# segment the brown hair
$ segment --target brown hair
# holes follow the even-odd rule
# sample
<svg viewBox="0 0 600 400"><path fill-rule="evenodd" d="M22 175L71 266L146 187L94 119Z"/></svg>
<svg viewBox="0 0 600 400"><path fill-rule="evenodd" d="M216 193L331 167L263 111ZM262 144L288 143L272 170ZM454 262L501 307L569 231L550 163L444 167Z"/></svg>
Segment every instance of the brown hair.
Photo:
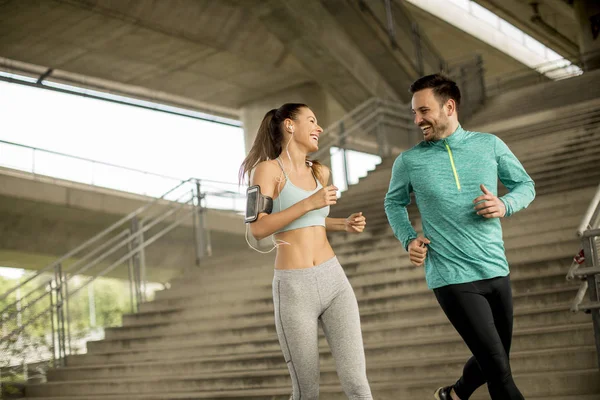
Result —
<svg viewBox="0 0 600 400"><path fill-rule="evenodd" d="M267 112L264 117L258 130L257 135L249 152L242 164L239 171L239 180L241 183L248 174L248 183L250 183L250 173L259 163L263 161L276 159L282 153L282 144L284 137L282 127L284 120L289 119L296 120L301 108L309 108L307 105L299 103L286 103L277 109L273 109ZM312 163L311 169L319 181L322 181L321 165L318 161L310 160Z"/></svg>
<svg viewBox="0 0 600 400"><path fill-rule="evenodd" d="M460 109L461 93L455 81L441 74L430 75L424 76L415 81L410 87L409 91L413 94L419 91L430 88L433 92L440 105L442 106L450 99L455 100L457 112Z"/></svg>

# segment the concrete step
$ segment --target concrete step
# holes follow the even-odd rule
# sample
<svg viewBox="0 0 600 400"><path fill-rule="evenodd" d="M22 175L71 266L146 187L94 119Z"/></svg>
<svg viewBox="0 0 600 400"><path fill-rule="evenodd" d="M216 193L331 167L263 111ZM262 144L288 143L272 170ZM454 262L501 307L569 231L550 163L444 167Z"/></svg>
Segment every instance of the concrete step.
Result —
<svg viewBox="0 0 600 400"><path fill-rule="evenodd" d="M155 336L163 332L174 334L191 331L200 332L219 331L223 329L232 329L231 334L236 335L237 329L248 328L254 328L265 325L272 325L272 315L270 311L258 313L254 312L242 314L243 308L237 315L229 316L228 314L212 315L208 319L205 315L191 314L181 314L179 318L172 321L166 320L151 322L138 321L138 323L125 325L117 328L106 328L105 333L106 339L133 337ZM399 291L394 290L390 291L389 288L401 288L402 284L391 281L382 280L381 284L369 286L365 289L355 288L355 292L361 307L364 299L373 293L379 294L384 293L393 296ZM519 292L522 287L530 293L540 288L548 289L551 285L544 286L539 283L540 279L552 281L558 275L555 286L561 287L565 284L562 279L564 275L563 271L558 271L554 273L548 271L544 277L538 274L532 274L531 279L537 279L535 286L528 283L521 285L518 279L513 285ZM416 307L410 302L405 302L406 306L399 308L389 308L389 312L403 311L402 318L417 318L425 312L423 305L418 303ZM362 308L363 325L369 321L369 315L376 314L380 316L383 311L375 309L371 306L371 310ZM566 309L570 308L568 302L559 304ZM435 304L432 300L427 306L435 308ZM543 313L543 308L537 307L538 312ZM268 305L269 310L273 308Z"/></svg>
<svg viewBox="0 0 600 400"><path fill-rule="evenodd" d="M225 279L221 281L193 283L190 279L190 284L183 284L175 286L168 290L156 294L155 301L160 301L188 296L195 296L194 301L202 299L213 303L217 300L225 302L230 295L232 299L242 297L246 299L253 298L259 293L270 289L273 273L272 267L264 266L264 270L260 274L252 275L243 280L231 280ZM370 274L387 270L393 270L385 278L394 276L397 280L402 273L414 274L415 269L408 258L408 254L394 237L390 239L383 239L369 246L356 246L346 253L337 254L339 259L346 273L351 280L355 274L356 267L367 263L371 268L363 268ZM575 244L567 253L562 255L561 260L577 252L576 240L571 237L569 241L565 240L565 236L570 236L576 228L559 230L563 236L562 240L554 238L556 233L550 232L534 237L526 235L525 240L548 241L543 246L566 242ZM504 242L508 245L512 242L519 243L511 246L510 256L522 248L531 249L532 243L528 243L523 239L508 239ZM564 269L570 262L556 267ZM379 275L371 275L370 282ZM360 284L367 283L363 279Z"/></svg>
<svg viewBox="0 0 600 400"><path fill-rule="evenodd" d="M219 326L215 326L215 321L198 320L171 324L151 324L125 328L118 328L106 333L106 341L146 338L151 341L162 342L167 337L177 340L185 340L193 338L200 343L212 344L219 340L237 340L256 339L276 334L272 314L266 313L260 317L243 319L239 317L224 321ZM365 336L370 335L382 338L402 335L407 336L424 334L451 333L455 331L437 306L433 305L425 309L421 308L365 311L361 313L362 329ZM588 316L582 313L573 314L569 312L569 303L540 306L516 308L514 318L515 326L525 328L539 326L584 322L589 320ZM230 323L230 327L225 327L226 322Z"/></svg>
<svg viewBox="0 0 600 400"><path fill-rule="evenodd" d="M27 397L55 396L59 395L76 396L82 392L88 395L117 395L125 393L137 394L174 393L213 393L225 387L229 390L242 390L249 395L251 390L280 389L289 395L290 381L287 369L274 369L272 370L238 372L231 374L224 373L199 376L190 375L169 377L161 376L112 380L73 381L65 382L51 382L41 385L28 385L27 390ZM515 380L525 393L535 391L539 394L567 395L578 394L584 395L598 393L600 388L597 369L579 369L574 371L564 372L542 372L515 374ZM370 379L371 385L378 390L393 390L396 396L401 395L413 397L431 395L432 391L432 382L450 381L454 378L449 374L430 376L426 379L414 379L399 377L392 371L384 377L377 379L378 374ZM321 382L324 387L332 386L339 387L337 375L334 370L323 368L321 372ZM484 398L485 394L481 392L476 398ZM329 390L325 389L324 394Z"/></svg>
<svg viewBox="0 0 600 400"><path fill-rule="evenodd" d="M270 291L273 274L272 266L265 266L259 276L252 276L241 282L225 280L221 282L200 283L193 286L189 285L174 287L157 295L154 302L143 307L144 311L158 309L164 304L169 304L174 307L179 307L185 304L191 305L204 303L214 305L228 303L232 301L255 299ZM339 260L351 282L355 273L362 274L355 271L359 269L369 274L386 271L397 277L406 272L409 278L417 269L410 264L407 252L398 245L375 252L354 253L349 255L340 255ZM537 246L525 246L507 251L507 257L513 269L518 265L526 265L547 260L561 260L561 265L554 268L567 268L570 263L570 258L579 250L579 242L573 238L567 242L564 238L550 243ZM195 296L186 303L178 302L177 299L185 298L189 295ZM537 238L542 241L545 236L552 236L548 234ZM548 266L539 264L539 268ZM562 231L570 233L572 230Z"/></svg>
<svg viewBox="0 0 600 400"><path fill-rule="evenodd" d="M571 117L550 121L552 125L544 124L539 124L533 127L519 128L502 132L498 135L504 140L524 166L529 165L532 161L539 160L543 160L557 153L567 150L574 145L587 142L593 144L597 139L594 133L598 128L600 121L600 112L597 111L592 114L585 116L580 114L576 114Z"/></svg>
<svg viewBox="0 0 600 400"><path fill-rule="evenodd" d="M91 365L105 363L113 363L138 362L156 360L181 360L191 357L205 357L218 355L251 354L276 351L280 350L276 334L264 337L248 338L241 341L237 338L227 339L218 339L208 343L197 340L193 337L186 339L179 339L175 342L166 338L143 338L135 340L118 340L94 342L88 343L88 354L72 357L69 362L74 358L80 358L74 363ZM400 337L392 331L383 335L377 332L365 331L363 337L366 352L373 357L392 354L409 358L418 357L465 354L466 348L459 336L451 329L448 333L433 335L425 333L421 335L407 335ZM571 346L594 345L591 319L586 322L576 322L563 325L530 327L515 329L513 337L514 351L520 351L547 348L562 348L567 343ZM320 334L319 343L321 351L329 352L325 338ZM389 337L388 341L379 339L383 336Z"/></svg>
<svg viewBox="0 0 600 400"><path fill-rule="evenodd" d="M194 307L190 308L169 309L165 312L160 310L128 315L124 320L124 326L137 326L157 322L165 322L192 319L202 319L209 324L227 317L232 318L261 318L272 314L273 306L270 291L265 290L263 297L250 302L241 302L222 304L209 308ZM416 312L426 312L426 308L439 307L432 293L423 282L410 290L377 291L363 295L359 293L358 299L361 313L380 310L421 310ZM550 281L549 287L535 288L527 282L539 277L535 274L528 276L523 276L525 283L516 285L521 279L518 274L512 277L513 285L513 296L515 307L519 307L523 304L529 304L533 306L568 303L572 301L578 288L576 284L564 284L564 273L558 271L548 277ZM562 265L558 261L556 265Z"/></svg>
<svg viewBox="0 0 600 400"><path fill-rule="evenodd" d="M255 371L286 367L281 351L263 354L192 359L187 359L180 362L176 361L121 364L111 364L92 366L65 367L49 371L47 377L49 382L109 379L117 379L137 377L159 376L167 371L169 376L194 375L240 371ZM511 353L511 364L513 373L536 371L554 371L597 367L595 346L580 346L560 349L543 349ZM407 359L403 357L396 359L389 357L367 359L369 376L381 369L392 370L397 376L419 378L428 374L437 375L450 375L462 369L468 355L463 356ZM328 369L333 369L335 360L329 355L321 355L321 366Z"/></svg>
<svg viewBox="0 0 600 400"><path fill-rule="evenodd" d="M588 155L597 157L600 146L600 134L597 134L598 138L582 138L578 141L574 141L571 143L566 143L565 146L554 150L549 154L536 154L530 158L524 166L529 173L533 172L535 168L542 167L553 166L554 163L559 162L565 163L572 160L581 155ZM598 124L600 124L600 118L599 116ZM559 169L555 167L554 170Z"/></svg>
<svg viewBox="0 0 600 400"><path fill-rule="evenodd" d="M250 303L225 305L216 309L198 308L169 310L165 312L159 311L128 315L124 320L124 326L140 326L155 322L160 323L192 319L202 319L208 324L228 318L239 318L246 319L272 317L273 313L273 306L271 298L266 295L264 301L258 301ZM416 291L412 293L393 293L386 295L379 293L359 299L361 315L364 319L368 312L398 311L419 315L433 315L439 312L439 307L431 291L424 286L421 291ZM557 285L553 288L546 288L539 290L534 290L526 285L521 288L513 288L513 298L515 310L526 305L534 307L558 304L570 304L574 298L577 290L577 285Z"/></svg>
<svg viewBox="0 0 600 400"><path fill-rule="evenodd" d="M501 137L509 146L513 146L516 150L521 149L526 149L531 151L535 146L536 140L538 145L543 146L552 146L553 143L560 143L571 138L576 137L581 130L593 130L597 125L600 114L598 105L598 101L583 103L574 107L557 109L553 118L543 118L542 114L535 115L533 118L521 118L510 121L506 124L500 124L497 122L493 122L489 125L495 128L494 133ZM542 139L550 139L548 142L540 143ZM560 136L559 133L564 131L564 135Z"/></svg>
<svg viewBox="0 0 600 400"><path fill-rule="evenodd" d="M422 268L398 266L390 259L387 263L381 263L379 270L360 270L356 272L347 271L360 305L369 303L373 304L397 300L400 302L412 301L417 297L433 297L432 292L427 288ZM174 297L164 306L179 307L189 311L190 315L199 315L197 310L202 309L201 317L216 317L221 318L227 315L239 315L243 313L254 314L272 305L271 282L266 282L260 287L250 292L246 292L243 297L223 293L219 301L212 298L212 308L201 307L205 299L199 297L188 301L184 294L178 299ZM562 258L563 261L531 262L513 267L511 277L513 289L515 296L524 292L534 292L540 290L562 288L575 288L575 285L565 285L565 272L571 260ZM354 273L358 274L355 280Z"/></svg>
<svg viewBox="0 0 600 400"><path fill-rule="evenodd" d="M598 88L600 80L598 71L593 71L580 76L558 81L553 81L515 90L508 91L502 94L489 99L483 109L474 115L469 124L474 127L481 127L488 124L492 121L504 122L517 117L538 112L546 112L551 115L555 108L571 109L579 104L588 101L598 101L593 88Z"/></svg>
<svg viewBox="0 0 600 400"><path fill-rule="evenodd" d="M485 124L478 126L473 130L477 131L483 128L482 132L491 132L498 135L509 144L520 144L522 140L526 140L532 138L538 139L546 134L551 135L558 130L564 129L568 136L569 129L587 125L590 119L595 119L598 114L600 103L597 98L571 104L567 104L551 109L547 109L525 116L514 118L499 120L488 120Z"/></svg>
<svg viewBox="0 0 600 400"><path fill-rule="evenodd" d="M139 395L131 394L123 396L117 395L70 396L68 400L179 400L194 400L208 398L215 399L217 398L253 400L289 400L289 389L287 392L283 389L264 389L266 390L230 391L222 391L210 393L160 393ZM528 396L527 400L598 400L598 394L591 395L541 396ZM371 384L372 395L379 400L395 400L399 398L395 389L380 389L381 384ZM321 386L320 393L320 398L324 400L343 400L347 399L339 391L335 394L336 386L329 387ZM432 386L422 389L421 397L425 399L432 398ZM65 397L35 397L36 400L65 400ZM489 397L481 397L477 394L473 399L478 400L489 399ZM24 400L30 400L34 397L28 397ZM478 393L483 391L485 389L480 389Z"/></svg>
<svg viewBox="0 0 600 400"><path fill-rule="evenodd" d="M427 288L424 278L424 273L422 268L398 266L391 260L386 263L381 263L379 269L373 270L367 269L347 272L356 294L361 308L367 304L383 306L388 302L395 304L425 298L433 298L432 292ZM244 313L253 314L272 306L272 299L270 282L263 284L262 289L246 295L242 298L224 295L222 301L215 301L212 307L201 307L203 300L196 298L189 300L184 296L179 299L174 298L164 303L165 307L178 307L189 311L191 315L200 315L204 317L216 317L220 318L227 315L240 315ZM538 262L531 262L526 265L513 266L513 272L511 278L514 296L544 290L561 288L571 291L576 289L576 285L565 285L565 269L570 265L570 259L563 258L558 261ZM379 275L382 279L382 284L387 286L375 286L373 281L370 282L366 279L376 279ZM353 273L358 274L357 279L353 279ZM404 266L408 263L404 257Z"/></svg>

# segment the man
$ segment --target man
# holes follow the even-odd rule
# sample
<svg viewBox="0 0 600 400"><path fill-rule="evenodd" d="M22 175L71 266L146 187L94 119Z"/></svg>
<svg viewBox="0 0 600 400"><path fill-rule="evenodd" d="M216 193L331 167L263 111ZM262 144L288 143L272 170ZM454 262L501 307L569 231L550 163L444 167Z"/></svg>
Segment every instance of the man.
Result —
<svg viewBox="0 0 600 400"><path fill-rule="evenodd" d="M535 197L534 183L515 156L499 138L490 134L465 131L457 121L461 94L455 82L441 75L423 76L410 86L414 123L422 129L424 140L413 148L401 154L395 161L388 193L385 199L385 210L394 234L408 251L412 264L419 266L425 264L426 280L446 315L473 354L464 367L463 375L454 385L440 388L434 394L435 400L467 400L479 386L487 382L492 400L525 399L513 381L509 361L509 352L512 338L513 310L508 264L505 256L500 220L528 206ZM418 237L409 220L406 208L410 203L410 193L414 193L422 219L424 237ZM496 196L498 178L509 190L508 194L500 198Z"/></svg>

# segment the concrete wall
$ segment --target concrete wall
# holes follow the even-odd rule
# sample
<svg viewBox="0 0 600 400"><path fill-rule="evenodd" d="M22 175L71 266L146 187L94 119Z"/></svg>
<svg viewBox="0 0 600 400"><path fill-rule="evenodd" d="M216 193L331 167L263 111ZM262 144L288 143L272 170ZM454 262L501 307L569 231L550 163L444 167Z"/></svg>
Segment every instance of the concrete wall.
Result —
<svg viewBox="0 0 600 400"><path fill-rule="evenodd" d="M45 177L7 169L0 169L0 265L30 269L39 269L50 263L149 201L148 197ZM182 269L195 266L195 253L193 243L193 226L190 218L147 249L146 256L148 280L164 282L179 274ZM208 209L206 223L210 233L214 254L223 254L247 247L244 238L244 225L241 216L231 212ZM127 278L127 269L123 265L108 276ZM160 231L167 224L159 224L147 233L151 234Z"/></svg>

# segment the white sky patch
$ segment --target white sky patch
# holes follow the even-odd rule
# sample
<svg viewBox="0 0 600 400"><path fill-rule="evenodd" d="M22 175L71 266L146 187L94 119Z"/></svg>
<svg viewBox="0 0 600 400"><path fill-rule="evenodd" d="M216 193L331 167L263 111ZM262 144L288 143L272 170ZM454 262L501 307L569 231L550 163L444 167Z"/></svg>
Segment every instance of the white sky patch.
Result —
<svg viewBox="0 0 600 400"><path fill-rule="evenodd" d="M0 276L10 279L17 279L21 277L25 273L25 269L6 267L0 267Z"/></svg>
<svg viewBox="0 0 600 400"><path fill-rule="evenodd" d="M242 128L157 111L0 81L0 140L68 154L181 179L193 177L217 181L236 182L238 169L245 155ZM156 179L152 177L71 158L0 143L0 165L70 180L152 195L159 195L175 185L176 181Z"/></svg>

